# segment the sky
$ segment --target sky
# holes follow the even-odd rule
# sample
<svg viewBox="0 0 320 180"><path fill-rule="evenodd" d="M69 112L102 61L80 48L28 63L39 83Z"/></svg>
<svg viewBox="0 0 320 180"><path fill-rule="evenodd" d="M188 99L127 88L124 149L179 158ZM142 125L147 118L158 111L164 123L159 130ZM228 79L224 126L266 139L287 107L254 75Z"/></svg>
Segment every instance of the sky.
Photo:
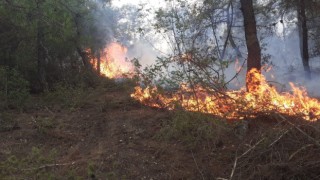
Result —
<svg viewBox="0 0 320 180"><path fill-rule="evenodd" d="M147 4L148 6L155 7L160 7L165 5L165 4L164 0L113 0L112 2L113 6L117 7L121 7L121 6L130 4L132 5Z"/></svg>

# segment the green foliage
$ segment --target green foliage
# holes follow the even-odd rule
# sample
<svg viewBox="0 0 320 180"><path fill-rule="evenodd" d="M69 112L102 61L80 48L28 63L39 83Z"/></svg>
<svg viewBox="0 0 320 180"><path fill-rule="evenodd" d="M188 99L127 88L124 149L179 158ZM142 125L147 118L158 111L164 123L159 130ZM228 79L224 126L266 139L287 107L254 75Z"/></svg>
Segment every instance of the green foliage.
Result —
<svg viewBox="0 0 320 180"><path fill-rule="evenodd" d="M0 67L0 108L8 107L17 108L22 108L28 99L29 97L29 85L28 81L26 81L18 71L14 69L9 69Z"/></svg>
<svg viewBox="0 0 320 180"><path fill-rule="evenodd" d="M53 117L38 117L34 119L35 126L37 129L39 133L43 134L48 133L46 132L50 129L53 129L56 125L54 120Z"/></svg>
<svg viewBox="0 0 320 180"><path fill-rule="evenodd" d="M184 0L180 0L172 3L176 5L165 8L160 8L156 13L156 23L154 23L154 29L163 36L167 36L170 41L173 52L164 57L159 57L154 65L148 67L141 71L142 83L145 85L155 84L175 89L182 83L192 86L199 85L213 89L222 90L226 85L224 72L231 60L225 60L224 52L227 48L222 46L223 43L228 41L226 33L221 35L216 33L219 26L226 25L226 17L220 15L222 8L229 9L227 1L205 1L204 4L198 3L191 3Z"/></svg>
<svg viewBox="0 0 320 180"><path fill-rule="evenodd" d="M72 87L67 85L61 84L59 84L55 86L54 90L47 92L43 95L43 104L51 106L59 105L63 108L67 108L71 109L79 107L83 103L86 96L88 92L89 91L82 87Z"/></svg>
<svg viewBox="0 0 320 180"><path fill-rule="evenodd" d="M6 131L10 131L16 129L20 128L19 127L18 123L14 117L10 113L2 112L4 113L0 113L0 132Z"/></svg>
<svg viewBox="0 0 320 180"><path fill-rule="evenodd" d="M95 172L96 168L94 164L93 163L89 163L87 169L87 173L88 177L94 179L95 177Z"/></svg>
<svg viewBox="0 0 320 180"><path fill-rule="evenodd" d="M102 48L110 41L110 34L114 31L116 22L113 16L114 10L110 8L109 1L74 0L66 1L45 0L37 1L23 1L11 0L0 3L0 65L4 65L10 67L18 67L16 70L22 74L30 84L33 92L41 92L43 90L42 79L50 87L59 82L75 83L73 78L91 68L90 67L88 56L85 52L88 48L93 49L93 53ZM82 83L77 81L76 83Z"/></svg>

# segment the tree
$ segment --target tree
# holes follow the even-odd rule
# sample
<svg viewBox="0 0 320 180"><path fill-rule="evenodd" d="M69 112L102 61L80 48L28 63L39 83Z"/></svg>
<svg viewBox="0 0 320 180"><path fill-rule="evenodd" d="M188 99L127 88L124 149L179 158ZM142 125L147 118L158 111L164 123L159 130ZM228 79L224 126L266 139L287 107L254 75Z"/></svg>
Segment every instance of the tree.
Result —
<svg viewBox="0 0 320 180"><path fill-rule="evenodd" d="M309 62L311 58L319 55L319 30L318 26L320 21L319 20L319 9L320 5L319 1L314 0L310 1L302 0L282 0L277 7L283 11L282 18L287 16L292 22L296 22L296 26L298 33L299 39L299 43L301 59L305 74L306 79L311 79L311 70ZM284 21L281 19L282 24ZM297 18L297 21L293 20Z"/></svg>
<svg viewBox="0 0 320 180"><path fill-rule="evenodd" d="M308 37L307 19L306 14L306 7L305 0L298 0L297 3L297 14L299 35L300 43L300 48L302 61L305 73L305 76L309 79L311 79L311 73L309 63L309 56Z"/></svg>
<svg viewBox="0 0 320 180"><path fill-rule="evenodd" d="M34 92L40 92L52 88L57 83L63 82L76 85L79 81L85 75L84 71L90 70L92 65L89 62L89 58L86 49L92 49L92 52L96 52L100 49L102 49L112 36L115 23L111 15L113 10L110 7L108 0L101 1L91 0L72 0L68 1L56 0L41 0L19 1L0 1L0 66L16 69L29 81ZM105 19L109 20L105 24Z"/></svg>
<svg viewBox="0 0 320 180"><path fill-rule="evenodd" d="M243 14L244 24L246 43L248 52L247 65L247 72L251 72L250 71L255 68L259 71L261 70L261 50L258 38L257 37L256 22L254 12L253 4L252 0L240 0L242 13ZM252 90L248 86L253 77L248 76L249 74L247 73L247 77L246 81L247 89L248 91Z"/></svg>
<svg viewBox="0 0 320 180"><path fill-rule="evenodd" d="M45 69L45 61L47 57L46 58L44 43L44 25L42 19L41 19L43 15L42 10L43 0L37 0L35 1L36 5L36 41L37 61L37 69L38 77L41 89L42 90L48 90L47 82L46 78Z"/></svg>

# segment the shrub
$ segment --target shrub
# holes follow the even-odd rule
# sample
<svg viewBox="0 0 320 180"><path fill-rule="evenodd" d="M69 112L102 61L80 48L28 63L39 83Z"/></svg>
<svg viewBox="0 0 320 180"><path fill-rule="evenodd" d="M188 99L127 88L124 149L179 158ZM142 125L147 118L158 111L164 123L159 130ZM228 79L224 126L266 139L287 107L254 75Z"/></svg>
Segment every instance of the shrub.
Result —
<svg viewBox="0 0 320 180"><path fill-rule="evenodd" d="M84 98L87 94L86 95L87 91L82 87L72 87L67 85L61 84L57 84L54 88L54 90L50 91L45 93L43 99L45 104L50 106L58 104L63 108L75 108L79 106L83 102Z"/></svg>
<svg viewBox="0 0 320 180"><path fill-rule="evenodd" d="M6 107L17 108L23 108L30 95L29 92L29 85L28 81L23 78L23 77L17 70L0 67L0 107L2 108Z"/></svg>

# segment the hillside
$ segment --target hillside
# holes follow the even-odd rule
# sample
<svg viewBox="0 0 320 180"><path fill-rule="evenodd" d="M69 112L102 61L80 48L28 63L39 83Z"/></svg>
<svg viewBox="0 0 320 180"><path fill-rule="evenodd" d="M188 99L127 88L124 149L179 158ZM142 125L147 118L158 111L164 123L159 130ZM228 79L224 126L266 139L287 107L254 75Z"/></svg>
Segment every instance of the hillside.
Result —
<svg viewBox="0 0 320 180"><path fill-rule="evenodd" d="M320 148L319 144L320 134L318 122L308 122L292 117L286 117L276 114L243 121L228 121L207 115L180 111L170 111L142 106L129 97L133 89L133 85L127 82L117 83L109 82L94 89L88 89L76 95L74 91L62 97L66 101L58 101L58 94L51 95L52 102L48 103L50 97L33 97L29 107L21 111L13 109L2 112L0 118L0 179L46 179L50 177L54 179L260 179L315 179L320 177Z"/></svg>

